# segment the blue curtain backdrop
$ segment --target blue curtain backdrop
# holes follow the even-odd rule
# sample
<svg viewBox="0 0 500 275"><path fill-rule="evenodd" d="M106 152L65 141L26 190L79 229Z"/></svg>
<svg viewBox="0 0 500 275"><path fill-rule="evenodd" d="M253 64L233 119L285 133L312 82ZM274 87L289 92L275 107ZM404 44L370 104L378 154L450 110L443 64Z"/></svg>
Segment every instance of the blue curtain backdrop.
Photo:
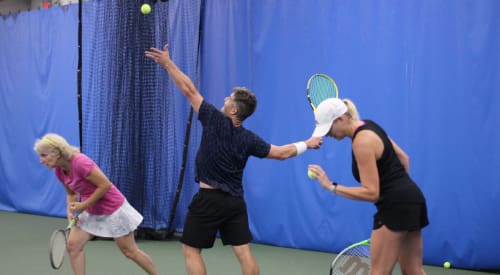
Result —
<svg viewBox="0 0 500 275"><path fill-rule="evenodd" d="M448 260L457 268L500 269L498 208L500 193L499 159L500 85L500 1L317 1L297 0L292 3L273 0L203 1L201 19L198 15L201 1L182 1L170 0L167 5L153 10L150 18L138 18L138 25L131 25L123 39L144 39L158 47L163 45L165 32L175 60L195 81L207 100L219 105L235 85L248 86L257 94L259 102L256 113L244 124L271 143L279 145L308 138L313 130L313 117L305 97L305 86L309 75L318 72L327 73L337 81L341 97L351 98L357 105L362 117L377 120L410 156L411 174L427 197L431 224L424 231L424 263L439 265ZM64 192L51 172L42 167L32 149L34 139L49 131L61 133L73 144L78 144L76 97L77 31L77 10L74 6L27 12L0 18L0 209L49 215L62 215L65 209ZM370 203L353 201L331 195L305 176L308 163L322 164L333 179L347 185L357 186L350 173L350 141L327 140L321 150L309 151L297 158L284 161L250 159L244 175L245 195L248 204L251 227L256 242L283 246L337 252L350 243L369 237L374 208ZM112 62L130 62L144 66L144 72L130 74L129 69L97 72L84 83L85 103L90 110L84 113L84 150L100 161L112 177L121 177L116 161L121 152L113 143L129 142L140 148L152 149L164 156L177 153L178 166L189 105L168 80L164 72L140 59L141 45L110 52L101 58L90 59L86 66L117 66ZM160 184L176 184L178 170L161 164L151 165L159 156L153 153L142 155L136 153L135 158L119 164L124 167L147 163L136 173L118 182L142 177ZM138 106L152 106L152 126L163 130L153 134L140 117L130 121L137 132L145 132L149 138L134 135L100 134L111 129L131 127L121 120L127 111L137 111ZM134 11L123 13L119 20L100 8L109 1L94 1L87 12L102 24L122 25L129 17L142 16ZM102 53L120 34L112 33L108 25L99 36L88 31L84 43L97 44L96 53L86 52L85 58ZM187 174L176 224L180 229L189 199L196 190L191 174ZM132 186L128 197L133 202L140 196L156 205L164 203L171 195L152 197L147 186ZM166 213L141 207L151 226L163 226ZM196 117L186 173L191 173L200 129ZM166 149L155 143L169 134L174 135L173 148ZM109 79L128 73L131 79L123 78L133 88L127 89ZM130 105L111 100L105 104L102 97L132 98ZM164 126L167 121L175 123L175 134ZM159 92L174 94L170 100ZM196 53L200 36L200 60ZM170 112L176 113L175 118L167 118ZM122 114L115 120L107 121L117 114ZM137 88L136 81L147 86ZM199 34L197 20L202 20ZM92 125L93 120L103 126Z"/></svg>
<svg viewBox="0 0 500 275"><path fill-rule="evenodd" d="M48 132L56 132L65 136L69 141L78 146L78 116L76 92L77 46L77 10L73 8L66 9L55 8L46 10L36 10L0 18L0 169L0 209L4 210L52 215L62 215L66 208L65 191L54 176L52 171L44 168L39 162L38 155L33 150L35 139Z"/></svg>

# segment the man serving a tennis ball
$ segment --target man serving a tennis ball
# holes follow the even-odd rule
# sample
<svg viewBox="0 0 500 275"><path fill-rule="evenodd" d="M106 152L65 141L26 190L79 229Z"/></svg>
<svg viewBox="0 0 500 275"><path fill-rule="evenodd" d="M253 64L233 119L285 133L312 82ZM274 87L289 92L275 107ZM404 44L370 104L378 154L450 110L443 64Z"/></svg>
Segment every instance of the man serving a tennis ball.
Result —
<svg viewBox="0 0 500 275"><path fill-rule="evenodd" d="M212 248L218 232L224 245L231 245L239 261L243 274L259 274L259 268L255 259L250 250L250 243L252 236L249 228L246 204L243 197L243 186L242 181L243 171L250 156L283 160L299 155L309 149L318 149L322 142L322 137L312 137L307 140L280 146L273 145L268 143L251 131L243 127L243 121L253 113L257 103L255 95L248 89L244 87L237 87L233 88L231 95L225 98L222 110L220 110L204 99L190 78L180 70L170 57L169 47L165 45L163 50L152 48L144 54L165 69L177 87L189 101L194 110L199 113L198 118L203 128L202 137L196 159L196 176L195 181L199 183L200 189L191 202L185 222L183 235L181 239L188 274L206 274L206 268L201 255L202 248Z"/></svg>

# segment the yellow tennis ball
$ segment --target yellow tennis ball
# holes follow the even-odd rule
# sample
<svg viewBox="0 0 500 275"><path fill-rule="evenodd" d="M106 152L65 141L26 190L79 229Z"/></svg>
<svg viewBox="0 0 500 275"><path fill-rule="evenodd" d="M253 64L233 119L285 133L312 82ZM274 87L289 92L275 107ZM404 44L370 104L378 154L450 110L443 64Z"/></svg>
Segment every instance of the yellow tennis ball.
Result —
<svg viewBox="0 0 500 275"><path fill-rule="evenodd" d="M311 170L309 168L307 174L310 179L314 179L316 177L315 173Z"/></svg>
<svg viewBox="0 0 500 275"><path fill-rule="evenodd" d="M144 14L149 14L151 11L151 6L148 4L146 3L142 5L141 8L141 13Z"/></svg>
<svg viewBox="0 0 500 275"><path fill-rule="evenodd" d="M448 261L446 261L443 265L444 268L449 269L451 267L451 263Z"/></svg>

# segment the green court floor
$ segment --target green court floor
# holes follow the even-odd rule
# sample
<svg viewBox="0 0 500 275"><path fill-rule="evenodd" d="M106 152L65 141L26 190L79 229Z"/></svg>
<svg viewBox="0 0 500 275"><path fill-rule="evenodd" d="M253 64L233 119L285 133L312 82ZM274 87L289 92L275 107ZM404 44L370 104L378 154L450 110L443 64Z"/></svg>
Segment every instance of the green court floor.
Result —
<svg viewBox="0 0 500 275"><path fill-rule="evenodd" d="M49 263L48 254L48 245L51 232L56 228L65 227L66 219L0 211L0 275L20 275L35 274L39 275L52 274L72 274L69 263L65 262L60 270L52 270ZM302 275L329 274L329 265L335 254L321 252L284 248L260 244L253 244L252 249L261 269L261 275ZM87 261L87 275L94 275L127 274L127 275L144 274L134 263L124 257L112 241L106 240L90 241L85 250ZM138 246L152 257L161 274L186 274L181 249L180 243L176 241L166 241L138 240ZM208 270L208 274L217 275L231 275L240 274L239 265L230 247L223 247L218 239L214 248L202 251ZM454 269L445 269L441 267L425 266L427 274L471 275L492 274L488 273ZM400 274L398 269L393 274Z"/></svg>

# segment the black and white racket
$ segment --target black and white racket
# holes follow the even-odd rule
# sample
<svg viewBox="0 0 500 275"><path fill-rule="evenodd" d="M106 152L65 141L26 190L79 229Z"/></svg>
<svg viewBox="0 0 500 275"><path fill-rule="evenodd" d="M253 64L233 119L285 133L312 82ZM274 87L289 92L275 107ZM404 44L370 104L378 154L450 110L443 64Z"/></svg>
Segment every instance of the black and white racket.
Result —
<svg viewBox="0 0 500 275"><path fill-rule="evenodd" d="M78 217L74 217L69 223L67 227L63 229L54 230L51 236L50 241L50 246L49 255L50 263L53 269L58 269L62 266L66 250L66 245L70 230L76 223Z"/></svg>

